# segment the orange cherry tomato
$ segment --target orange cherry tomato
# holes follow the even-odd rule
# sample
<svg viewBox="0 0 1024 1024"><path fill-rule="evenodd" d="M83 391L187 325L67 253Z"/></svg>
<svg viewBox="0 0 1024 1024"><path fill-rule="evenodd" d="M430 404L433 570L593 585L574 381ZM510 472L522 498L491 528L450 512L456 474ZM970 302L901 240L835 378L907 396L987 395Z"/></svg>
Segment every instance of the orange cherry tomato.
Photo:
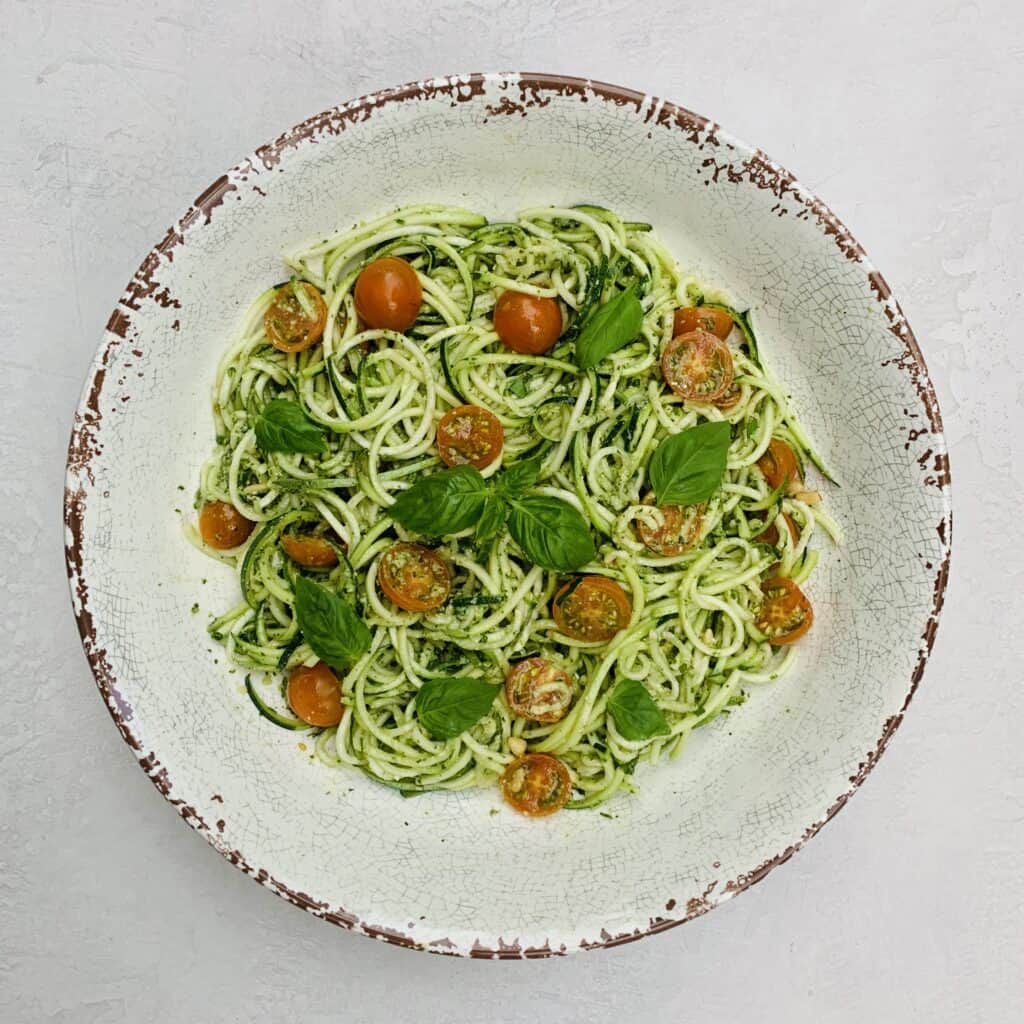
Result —
<svg viewBox="0 0 1024 1024"><path fill-rule="evenodd" d="M325 568L332 568L338 564L338 557L336 551L326 539L312 534L295 534L283 533L280 539L281 546L292 561L303 567L312 569Z"/></svg>
<svg viewBox="0 0 1024 1024"><path fill-rule="evenodd" d="M415 543L401 542L395 544L384 553L379 564L377 578L384 595L405 611L424 612L435 610L446 602L450 592L451 583L448 565L433 551Z"/></svg>
<svg viewBox="0 0 1024 1024"><path fill-rule="evenodd" d="M342 702L339 680L329 666L322 661L311 667L299 666L290 675L287 687L287 699L295 715L312 726L329 727L338 725L346 710Z"/></svg>
<svg viewBox="0 0 1024 1024"><path fill-rule="evenodd" d="M775 576L762 583L764 598L754 624L768 639L770 644L777 646L792 644L809 630L813 621L813 610L809 601L796 584L788 578Z"/></svg>
<svg viewBox="0 0 1024 1024"><path fill-rule="evenodd" d="M511 290L503 292L498 299L493 312L494 329L505 346L516 353L532 355L543 354L553 347L563 330L562 310L553 298L536 296Z"/></svg>
<svg viewBox="0 0 1024 1024"><path fill-rule="evenodd" d="M399 257L389 256L374 260L361 271L355 284L354 299L359 318L370 328L385 329L403 332L413 325L418 315L422 302L422 289L417 273L409 263Z"/></svg>
<svg viewBox="0 0 1024 1024"><path fill-rule="evenodd" d="M247 539L253 530L255 523L247 519L230 503L217 501L204 504L200 510L198 524L201 537L208 546L221 550L227 550L237 547Z"/></svg>
<svg viewBox="0 0 1024 1024"><path fill-rule="evenodd" d="M800 478L798 465L794 451L786 442L776 438L772 438L767 450L757 463L769 486L773 491L780 486L785 479L791 482L798 482Z"/></svg>
<svg viewBox="0 0 1024 1024"><path fill-rule="evenodd" d="M552 612L557 628L565 635L584 642L606 642L628 625L631 614L631 600L622 587L615 581L600 575L586 575L569 581L557 591L552 603Z"/></svg>
<svg viewBox="0 0 1024 1024"><path fill-rule="evenodd" d="M756 539L760 543L776 546L778 545L780 537L776 523L773 521ZM794 543L798 541L799 532L793 520L788 513L783 513L783 518Z"/></svg>
<svg viewBox="0 0 1024 1024"><path fill-rule="evenodd" d="M307 349L322 338L327 318L327 307L320 293L311 283L295 281L279 287L271 304L264 316L264 328L270 342L278 350L288 353L298 353ZM305 301L300 301L297 290L302 292Z"/></svg>
<svg viewBox="0 0 1024 1024"><path fill-rule="evenodd" d="M530 753L516 759L507 766L500 778L499 783L503 797L515 810L525 815L537 817L550 815L564 807L571 795L571 779L567 768L563 762L551 755L540 753Z"/></svg>
<svg viewBox="0 0 1024 1024"><path fill-rule="evenodd" d="M730 333L733 327L733 321L730 315L722 310L705 306L679 308L675 311L673 325L673 337L699 330L705 332L713 334L724 341Z"/></svg>
<svg viewBox="0 0 1024 1024"><path fill-rule="evenodd" d="M505 686L508 703L513 713L519 717L545 724L552 724L561 720L572 704L574 690L572 681L567 673L541 657L531 657L514 665L507 676Z"/></svg>
<svg viewBox="0 0 1024 1024"><path fill-rule="evenodd" d="M662 522L660 526L651 526L642 519L637 519L637 530L644 545L655 554L666 557L673 557L693 548L700 540L703 524L703 515L706 510L706 503L698 503L690 506L667 505L658 507ZM645 497L642 504L650 506L657 503L653 492Z"/></svg>
<svg viewBox="0 0 1024 1024"><path fill-rule="evenodd" d="M437 445L441 459L449 466L470 465L478 469L484 469L498 458L502 452L504 437L504 429L497 417L487 409L474 405L463 405L450 410L442 416L437 428Z"/></svg>
<svg viewBox="0 0 1024 1024"><path fill-rule="evenodd" d="M715 335L702 331L694 331L674 337L666 347L662 356L661 365L664 378L671 390L684 399L712 403L727 394L732 384L734 372L732 356L727 345Z"/></svg>

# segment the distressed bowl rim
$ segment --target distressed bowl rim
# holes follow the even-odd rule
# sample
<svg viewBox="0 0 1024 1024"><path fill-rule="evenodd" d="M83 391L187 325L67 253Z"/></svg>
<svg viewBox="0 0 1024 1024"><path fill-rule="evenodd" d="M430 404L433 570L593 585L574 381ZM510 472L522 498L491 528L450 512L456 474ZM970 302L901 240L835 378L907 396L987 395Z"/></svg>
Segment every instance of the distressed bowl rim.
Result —
<svg viewBox="0 0 1024 1024"><path fill-rule="evenodd" d="M204 190L145 257L118 301L93 358L78 402L67 454L64 506L66 566L79 633L95 682L120 733L155 786L197 833L244 873L294 905L343 928L401 946L448 955L501 959L542 958L585 949L608 948L665 931L698 917L764 878L775 867L785 862L839 812L874 767L903 718L919 684L934 643L948 579L952 542L951 488L942 419L931 378L915 336L888 285L848 229L825 204L764 153L729 134L712 121L677 104L629 88L580 77L543 73L507 71L444 76L379 90L313 115L255 150ZM140 299L139 282L148 282L152 267L180 241L183 233L222 202L232 175L242 174L259 162L271 167L286 151L310 144L315 133L332 123L365 121L381 106L440 95L459 97L464 88L474 97L487 84L516 85L536 96L542 91L595 96L621 105L646 106L667 115L673 128L684 131L711 130L781 185L788 199L808 209L823 232L833 236L843 253L861 265L894 333L905 346L907 355L897 365L909 377L927 413L937 452L947 458L945 475L940 484L945 531L940 533L942 559L936 571L932 609L924 625L919 655L900 710L885 721L879 740L823 816L808 825L797 839L726 889L703 900L680 918L651 920L649 926L614 936L602 930L602 940L568 948L528 947L498 941L494 949L478 940L470 948L434 944L425 946L397 930L366 925L340 907L331 908L307 894L295 891L247 861L242 852L226 848L199 814L183 800L172 795L171 781L153 753L146 755L129 722L129 710L105 651L97 648L95 630L88 604L82 549L86 495L79 478L87 469L100 419L98 402L103 383L107 353L125 337L128 315Z"/></svg>

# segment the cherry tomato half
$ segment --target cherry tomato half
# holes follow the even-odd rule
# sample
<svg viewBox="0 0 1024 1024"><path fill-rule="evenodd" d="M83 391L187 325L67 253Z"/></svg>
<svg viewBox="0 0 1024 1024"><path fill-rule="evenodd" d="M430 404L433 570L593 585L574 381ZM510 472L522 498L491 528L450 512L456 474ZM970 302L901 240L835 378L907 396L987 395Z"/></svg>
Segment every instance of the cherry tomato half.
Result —
<svg viewBox="0 0 1024 1024"><path fill-rule="evenodd" d="M571 795L571 779L567 768L563 762L553 756L541 753L531 753L518 758L507 766L500 778L499 783L503 797L515 810L526 815L535 817L551 815L565 806Z"/></svg>
<svg viewBox="0 0 1024 1024"><path fill-rule="evenodd" d="M809 601L797 585L791 579L775 576L762 583L764 598L754 624L768 639L770 644L777 646L792 644L809 630L813 621L813 610Z"/></svg>
<svg viewBox="0 0 1024 1024"><path fill-rule="evenodd" d="M205 544L219 550L227 550L237 547L247 539L253 530L255 523L247 519L230 503L217 501L204 504L200 510L198 522L200 534Z"/></svg>
<svg viewBox="0 0 1024 1024"><path fill-rule="evenodd" d="M767 527L756 539L760 543L777 546L780 540L780 536L775 520L767 526ZM788 513L782 513L783 517L793 542L796 543L799 537L799 532L795 523Z"/></svg>
<svg viewBox="0 0 1024 1024"><path fill-rule="evenodd" d="M687 506L670 505L657 507L661 518L661 526L651 526L643 519L637 519L637 530L644 545L655 554L666 557L672 557L681 554L695 546L700 539L703 525L703 516L706 509L705 502ZM653 492L645 497L642 503L649 506L656 502Z"/></svg>
<svg viewBox="0 0 1024 1024"><path fill-rule="evenodd" d="M509 349L520 354L537 355L545 353L555 344L563 329L563 320L560 307L553 298L535 296L517 291L505 291L498 299L493 312L494 328L503 344Z"/></svg>
<svg viewBox="0 0 1024 1024"><path fill-rule="evenodd" d="M606 642L628 625L631 614L631 600L622 587L615 581L600 575L586 575L569 581L557 591L552 603L552 612L557 628L565 635L584 642Z"/></svg>
<svg viewBox="0 0 1024 1024"><path fill-rule="evenodd" d="M414 543L400 542L388 549L381 558L376 578L384 595L405 611L425 612L434 610L444 604L449 595L451 585L449 569L443 559L430 549Z"/></svg>
<svg viewBox="0 0 1024 1024"><path fill-rule="evenodd" d="M484 469L498 458L502 452L504 437L504 429L497 417L487 409L474 405L463 405L450 410L442 416L437 428L437 445L441 459L449 466L468 464L478 469Z"/></svg>
<svg viewBox="0 0 1024 1024"><path fill-rule="evenodd" d="M713 334L724 341L730 333L733 327L733 321L730 315L722 310L705 306L679 308L675 311L673 323L673 337L699 330L705 332Z"/></svg>
<svg viewBox="0 0 1024 1024"><path fill-rule="evenodd" d="M512 712L519 717L545 724L552 724L561 720L572 705L574 688L569 675L542 657L532 657L518 663L512 667L506 678L506 696Z"/></svg>
<svg viewBox="0 0 1024 1024"><path fill-rule="evenodd" d="M326 539L312 534L297 534L283 533L280 539L281 546L292 561L303 567L313 569L334 567L339 563L336 551Z"/></svg>
<svg viewBox="0 0 1024 1024"><path fill-rule="evenodd" d="M287 699L295 715L312 726L329 727L338 725L344 714L339 681L330 667L322 661L311 667L299 666L290 675L287 687Z"/></svg>
<svg viewBox="0 0 1024 1024"><path fill-rule="evenodd" d="M798 465L794 451L786 442L776 438L772 438L767 450L757 463L769 486L773 491L785 481L798 482L800 478Z"/></svg>
<svg viewBox="0 0 1024 1024"><path fill-rule="evenodd" d="M662 356L661 365L664 378L671 390L684 399L712 403L726 395L732 384L734 372L732 356L727 345L715 335L702 331L694 331L674 337L666 347Z"/></svg>
<svg viewBox="0 0 1024 1024"><path fill-rule="evenodd" d="M327 307L319 291L311 283L294 281L278 288L274 298L264 317L264 328L270 342L278 350L288 353L297 353L308 349L322 337L327 317Z"/></svg>
<svg viewBox="0 0 1024 1024"><path fill-rule="evenodd" d="M372 261L360 273L355 284L354 299L359 318L370 328L385 329L403 332L413 325L418 315L422 301L422 289L417 273L409 263L399 257L389 256Z"/></svg>

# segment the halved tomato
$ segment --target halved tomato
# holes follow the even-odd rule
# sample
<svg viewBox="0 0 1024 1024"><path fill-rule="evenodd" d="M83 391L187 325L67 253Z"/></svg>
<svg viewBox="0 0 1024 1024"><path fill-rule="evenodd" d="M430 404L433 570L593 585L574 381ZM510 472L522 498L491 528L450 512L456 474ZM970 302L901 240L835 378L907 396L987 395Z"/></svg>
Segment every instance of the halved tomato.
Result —
<svg viewBox="0 0 1024 1024"><path fill-rule="evenodd" d="M780 486L785 479L791 482L798 482L800 478L797 460L792 448L785 441L773 437L766 452L762 455L757 464L770 488L774 490Z"/></svg>
<svg viewBox="0 0 1024 1024"><path fill-rule="evenodd" d="M653 526L641 518L637 519L637 531L644 545L655 554L666 557L673 557L690 549L700 540L706 503L702 503L686 506L671 505L657 506L662 525ZM657 504L655 496L652 491L643 500L642 504L649 506Z"/></svg>
<svg viewBox="0 0 1024 1024"><path fill-rule="evenodd" d="M443 605L449 596L451 585L449 569L443 559L432 550L414 543L398 542L383 554L378 567L377 580L384 595L404 610L416 612L432 611Z"/></svg>
<svg viewBox="0 0 1024 1024"><path fill-rule="evenodd" d="M570 675L540 656L529 658L514 665L507 676L505 685L507 698L511 711L519 717L545 724L552 724L562 719L572 704L574 689Z"/></svg>
<svg viewBox="0 0 1024 1024"><path fill-rule="evenodd" d="M552 602L552 614L559 631L574 639L590 643L606 642L628 625L631 615L631 600L623 588L616 581L600 575L586 575L570 580L557 591Z"/></svg>
<svg viewBox="0 0 1024 1024"><path fill-rule="evenodd" d="M205 544L219 550L229 550L242 544L250 535L255 525L253 521L246 518L230 503L217 501L204 504L200 511L198 520L199 532Z"/></svg>
<svg viewBox="0 0 1024 1024"><path fill-rule="evenodd" d="M504 437L504 429L497 417L487 409L474 405L464 405L453 408L443 415L437 427L437 444L440 457L449 466L470 465L478 469L484 469L498 458L502 452Z"/></svg>
<svg viewBox="0 0 1024 1024"><path fill-rule="evenodd" d="M571 796L571 780L567 767L558 758L542 753L530 753L516 759L507 766L500 778L499 783L504 799L516 810L528 816L547 816L563 808Z"/></svg>
<svg viewBox="0 0 1024 1024"><path fill-rule="evenodd" d="M673 392L687 400L713 403L727 394L733 381L734 371L732 356L727 345L713 334L698 330L677 336L670 341L663 353L661 363L663 377Z"/></svg>
<svg viewBox="0 0 1024 1024"><path fill-rule="evenodd" d="M306 568L331 568L338 564L337 552L327 540L314 534L284 533L280 539L281 546L292 561Z"/></svg>
<svg viewBox="0 0 1024 1024"><path fill-rule="evenodd" d="M755 625L768 639L773 646L780 646L792 644L809 630L813 621L813 610L809 601L797 585L786 577L775 576L762 583L763 599L761 607L755 618Z"/></svg>
<svg viewBox="0 0 1024 1024"><path fill-rule="evenodd" d="M694 331L701 331L713 334L723 340L727 338L733 327L733 321L729 314L721 310L705 306L680 308L675 311L673 325L673 336L677 336Z"/></svg>
<svg viewBox="0 0 1024 1024"><path fill-rule="evenodd" d="M278 288L273 300L264 317L264 328L270 343L279 350L288 353L297 353L307 349L322 338L327 318L327 307L319 291L311 283L294 280Z"/></svg>
<svg viewBox="0 0 1024 1024"><path fill-rule="evenodd" d="M287 699L296 716L313 726L328 727L337 725L343 717L345 708L342 702L339 682L331 668L322 661L311 667L300 666L291 673L287 688Z"/></svg>

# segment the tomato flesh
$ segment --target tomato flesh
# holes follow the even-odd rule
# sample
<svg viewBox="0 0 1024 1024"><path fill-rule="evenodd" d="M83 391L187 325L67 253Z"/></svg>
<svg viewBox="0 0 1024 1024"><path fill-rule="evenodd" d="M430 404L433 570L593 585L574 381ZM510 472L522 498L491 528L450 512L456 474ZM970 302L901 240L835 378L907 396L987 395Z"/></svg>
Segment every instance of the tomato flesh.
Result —
<svg viewBox="0 0 1024 1024"><path fill-rule="evenodd" d="M705 306L680 308L675 311L673 323L673 336L699 331L713 334L724 341L732 331L733 325L732 317L722 310Z"/></svg>
<svg viewBox="0 0 1024 1024"><path fill-rule="evenodd" d="M519 717L545 724L552 724L561 720L568 711L573 699L573 684L568 674L542 657L532 657L518 663L512 667L506 678L506 695L511 711Z"/></svg>
<svg viewBox="0 0 1024 1024"><path fill-rule="evenodd" d="M313 569L332 568L338 564L338 557L336 551L326 539L310 534L294 534L284 533L280 539L281 546L292 561L301 566Z"/></svg>
<svg viewBox="0 0 1024 1024"><path fill-rule="evenodd" d="M344 715L345 708L342 703L340 685L333 671L322 661L311 667L301 666L292 671L287 687L287 700L296 716L310 725L321 727L337 726Z"/></svg>
<svg viewBox="0 0 1024 1024"><path fill-rule="evenodd" d="M791 645L809 630L813 621L813 610L809 601L797 585L789 578L776 576L767 580L762 584L763 598L762 605L755 619L755 625L768 639L769 643L775 646Z"/></svg>
<svg viewBox="0 0 1024 1024"><path fill-rule="evenodd" d="M780 535L775 520L756 538L759 543L767 544L773 547L779 545ZM799 532L795 523L788 513L782 513L783 517L793 542L796 543L799 537Z"/></svg>
<svg viewBox="0 0 1024 1024"><path fill-rule="evenodd" d="M785 441L773 437L766 452L762 455L757 464L770 488L775 491L786 479L792 483L799 482L800 477L798 465L794 451Z"/></svg>
<svg viewBox="0 0 1024 1024"><path fill-rule="evenodd" d="M538 817L552 814L564 807L571 795L571 779L567 768L563 762L553 756L541 753L530 753L516 759L507 766L500 778L499 783L504 798L516 811L529 816Z"/></svg>
<svg viewBox="0 0 1024 1024"><path fill-rule="evenodd" d="M496 416L488 410L476 405L463 405L450 410L442 416L437 429L437 444L440 457L449 466L470 465L478 469L485 469L501 455L504 438L504 428Z"/></svg>
<svg viewBox="0 0 1024 1024"><path fill-rule="evenodd" d="M578 640L590 643L606 642L628 625L632 611L630 598L618 583L606 577L598 575L587 575L567 582L556 593L552 603L552 613L557 627L565 635Z"/></svg>
<svg viewBox="0 0 1024 1024"><path fill-rule="evenodd" d="M327 307L319 291L309 283L296 281L281 286L264 316L264 328L270 343L279 350L288 353L297 353L308 349L322 337L327 317ZM301 290L302 300L298 295Z"/></svg>
<svg viewBox="0 0 1024 1024"><path fill-rule="evenodd" d="M728 393L733 381L734 372L732 356L727 345L713 334L699 330L680 335L672 339L666 347L662 356L661 365L664 379L674 393L687 400L713 403Z"/></svg>
<svg viewBox="0 0 1024 1024"><path fill-rule="evenodd" d="M391 330L403 332L413 325L418 316L422 301L422 287L415 269L406 261L397 257L389 256L374 260L361 271L357 279L354 291L354 299L359 318L370 328Z"/></svg>
<svg viewBox="0 0 1024 1024"><path fill-rule="evenodd" d="M204 504L200 510L198 522L200 534L205 544L219 550L227 550L237 547L247 539L253 530L255 523L247 519L230 503L217 501Z"/></svg>
<svg viewBox="0 0 1024 1024"><path fill-rule="evenodd" d="M655 554L665 557L673 557L693 548L700 541L703 525L703 516L706 509L705 502L688 506L669 505L657 507L661 524L652 525L642 518L637 518L637 530L644 545ZM649 506L657 504L653 492L645 497L642 503Z"/></svg>
<svg viewBox="0 0 1024 1024"><path fill-rule="evenodd" d="M498 299L493 312L494 328L502 343L509 349L520 354L539 355L549 351L557 341L563 329L563 320L560 307L553 298L536 296L510 290L503 293Z"/></svg>
<svg viewBox="0 0 1024 1024"><path fill-rule="evenodd" d="M377 574L378 583L384 595L405 611L424 612L435 610L446 602L450 593L451 583L448 566L434 551L417 544L401 542L394 545L382 555Z"/></svg>

